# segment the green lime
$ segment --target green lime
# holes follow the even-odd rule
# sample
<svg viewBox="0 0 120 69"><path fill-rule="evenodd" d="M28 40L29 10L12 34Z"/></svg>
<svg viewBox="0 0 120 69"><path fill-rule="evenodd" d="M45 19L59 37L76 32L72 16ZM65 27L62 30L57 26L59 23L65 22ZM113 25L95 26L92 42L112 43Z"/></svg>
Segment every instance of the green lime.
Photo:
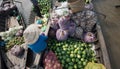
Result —
<svg viewBox="0 0 120 69"><path fill-rule="evenodd" d="M79 60L78 65L81 65L83 63L80 61Z"/></svg>
<svg viewBox="0 0 120 69"><path fill-rule="evenodd" d="M85 62L83 62L84 67L87 63Z"/></svg>
<svg viewBox="0 0 120 69"><path fill-rule="evenodd" d="M79 47L77 47L76 50L79 50Z"/></svg>
<svg viewBox="0 0 120 69"><path fill-rule="evenodd" d="M89 47L92 48L92 44L88 44Z"/></svg>
<svg viewBox="0 0 120 69"><path fill-rule="evenodd" d="M78 51L76 50L75 49L74 54L77 54Z"/></svg>
<svg viewBox="0 0 120 69"><path fill-rule="evenodd" d="M75 51L71 51L71 54L75 53L73 52Z"/></svg>
<svg viewBox="0 0 120 69"><path fill-rule="evenodd" d="M77 45L74 45L74 48L77 48Z"/></svg>
<svg viewBox="0 0 120 69"><path fill-rule="evenodd" d="M75 62L75 58L72 58L72 62Z"/></svg>
<svg viewBox="0 0 120 69"><path fill-rule="evenodd" d="M95 54L95 53L93 53L92 55L94 58Z"/></svg>
<svg viewBox="0 0 120 69"><path fill-rule="evenodd" d="M74 64L71 62L68 64L71 66Z"/></svg>
<svg viewBox="0 0 120 69"><path fill-rule="evenodd" d="M61 62L63 63L61 64L65 64L65 61L63 59Z"/></svg>
<svg viewBox="0 0 120 69"><path fill-rule="evenodd" d="M86 58L86 54L85 56L83 53L82 58Z"/></svg>
<svg viewBox="0 0 120 69"><path fill-rule="evenodd" d="M80 55L76 55L78 56L76 57L80 59L82 57Z"/></svg>
<svg viewBox="0 0 120 69"><path fill-rule="evenodd" d="M67 57L66 62L70 62L70 58L68 58Z"/></svg>
<svg viewBox="0 0 120 69"><path fill-rule="evenodd" d="M82 69L82 65L78 65L78 69Z"/></svg>
<svg viewBox="0 0 120 69"><path fill-rule="evenodd" d="M67 69L69 65L67 64L65 64L65 66Z"/></svg>
<svg viewBox="0 0 120 69"><path fill-rule="evenodd" d="M65 53L63 50L62 52L63 56Z"/></svg>
<svg viewBox="0 0 120 69"><path fill-rule="evenodd" d="M84 45L82 42L81 44L82 48Z"/></svg>
<svg viewBox="0 0 120 69"><path fill-rule="evenodd" d="M82 47L79 49L82 51L85 49Z"/></svg>
<svg viewBox="0 0 120 69"><path fill-rule="evenodd" d="M67 54L70 54L70 51L67 51Z"/></svg>
<svg viewBox="0 0 120 69"><path fill-rule="evenodd" d="M65 60L66 58L66 56L61 57Z"/></svg>
<svg viewBox="0 0 120 69"><path fill-rule="evenodd" d="M71 59L73 56L74 58L74 54L70 54Z"/></svg>
<svg viewBox="0 0 120 69"><path fill-rule="evenodd" d="M81 53L85 55L87 53L84 51Z"/></svg>
<svg viewBox="0 0 120 69"><path fill-rule="evenodd" d="M73 69L73 67L71 66L69 66L68 69Z"/></svg>
<svg viewBox="0 0 120 69"><path fill-rule="evenodd" d="M78 53L80 56L81 52L82 51L78 51L77 55Z"/></svg>
<svg viewBox="0 0 120 69"><path fill-rule="evenodd" d="M81 61L77 58L76 57L76 62L77 62Z"/></svg>
<svg viewBox="0 0 120 69"><path fill-rule="evenodd" d="M65 51L68 49L64 48L62 49Z"/></svg>
<svg viewBox="0 0 120 69"><path fill-rule="evenodd" d="M81 58L81 61L84 61L84 58Z"/></svg>
<svg viewBox="0 0 120 69"><path fill-rule="evenodd" d="M59 52L60 50L58 47L56 51Z"/></svg>
<svg viewBox="0 0 120 69"><path fill-rule="evenodd" d="M75 63L74 65L74 69L77 69L77 65Z"/></svg>

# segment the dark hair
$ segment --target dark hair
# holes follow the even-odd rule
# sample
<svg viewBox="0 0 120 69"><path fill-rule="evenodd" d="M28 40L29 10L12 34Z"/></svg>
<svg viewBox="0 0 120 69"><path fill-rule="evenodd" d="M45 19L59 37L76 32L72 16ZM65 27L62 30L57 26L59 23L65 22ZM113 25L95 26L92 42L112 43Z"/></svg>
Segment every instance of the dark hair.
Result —
<svg viewBox="0 0 120 69"><path fill-rule="evenodd" d="M2 37L0 35L0 41L2 41Z"/></svg>

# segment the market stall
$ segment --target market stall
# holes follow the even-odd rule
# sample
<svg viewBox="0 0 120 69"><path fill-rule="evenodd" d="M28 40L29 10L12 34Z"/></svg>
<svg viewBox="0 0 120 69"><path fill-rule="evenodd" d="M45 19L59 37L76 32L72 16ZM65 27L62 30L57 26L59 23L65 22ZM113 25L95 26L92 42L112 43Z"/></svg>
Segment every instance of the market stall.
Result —
<svg viewBox="0 0 120 69"><path fill-rule="evenodd" d="M104 18L104 15L97 12L93 10L93 5L91 2L87 2L87 4L86 4L82 4L79 8L77 4L84 3L81 1L82 2L77 2L80 0L77 0L71 4L71 2L69 3L70 0L67 1L72 7L70 11L68 7L65 3L65 2L58 5L58 4L53 7L53 12L52 10L50 21L51 25L48 35L49 35L48 42L48 50L47 54L44 55L43 60L43 65L45 69L56 69L56 67L59 69L80 69L85 69L89 68L89 64L91 62L95 62L95 64L103 64L103 65L100 65L101 69L103 69L106 67L107 69L111 69L110 63L107 51L104 40L101 30L101 28L99 25L98 19L98 15L102 15ZM95 68L95 69L99 68L99 65ZM54 59L49 57L53 56L54 58ZM86 7L84 8L83 9L83 5ZM93 67L92 69L95 67L93 65ZM92 65L92 64L90 65L91 67ZM105 67L103 66L104 65L105 65ZM107 58L106 56L107 54Z"/></svg>
<svg viewBox="0 0 120 69"><path fill-rule="evenodd" d="M4 61L7 61L6 64L9 69L26 69L24 68L33 69L91 69L111 69L110 63L105 43L99 23L98 17L99 15L104 17L104 15L94 11L94 7L91 1L89 0L66 0L57 0L59 1L53 0L38 0L38 4L34 6L32 12L33 15L31 20L35 20L26 27L23 22L23 20L20 16L15 17L11 17L7 20L8 22L8 28L9 30L4 32L0 32L0 34L6 43L7 40L5 51L6 50L8 51L5 55L3 51L4 58L5 57L6 57ZM35 9L38 8L40 9ZM21 25L23 26L18 26Z"/></svg>
<svg viewBox="0 0 120 69"><path fill-rule="evenodd" d="M73 69L73 68L78 69L84 69L84 67L87 69L89 65L90 64L92 64L91 65L95 63L97 65L98 64L97 68L102 67L103 67L103 69L106 67L107 69L111 69L108 55L104 40L98 20L98 15L100 15L104 17L104 15L94 11L92 2L87 1L86 3L83 1L75 0L75 2L70 0L68 0L68 2L57 2L53 1L52 11L50 13L50 17L48 21L48 25L46 30L48 34L47 47L45 50L39 53L39 51L36 51L32 49L31 50L39 54L35 54L37 55L35 61L33 61L33 67L35 66L39 66L39 61L40 59L40 64L43 68L48 69L53 68L51 69L56 69L56 67L60 69L62 68L64 69L68 68ZM89 63L91 62L95 62L93 63ZM107 54L107 58L106 56ZM68 4L69 3L69 6ZM69 9L70 8L72 9ZM101 65L102 64L104 65Z"/></svg>
<svg viewBox="0 0 120 69"><path fill-rule="evenodd" d="M22 16L18 10L16 6L13 2L14 1L3 1L0 7L1 8L0 11L0 15L2 19L4 16L4 18L3 22L1 18L0 20L1 20L1 27L5 29L0 32L0 36L2 41L0 41L1 55L3 62L4 63L6 64L3 66L7 66L4 68L12 69L25 68L26 63L27 51L25 50L29 49L24 47L25 46L24 42L25 43L22 36L23 31L25 28L26 27L23 20ZM22 57L20 56L23 55Z"/></svg>

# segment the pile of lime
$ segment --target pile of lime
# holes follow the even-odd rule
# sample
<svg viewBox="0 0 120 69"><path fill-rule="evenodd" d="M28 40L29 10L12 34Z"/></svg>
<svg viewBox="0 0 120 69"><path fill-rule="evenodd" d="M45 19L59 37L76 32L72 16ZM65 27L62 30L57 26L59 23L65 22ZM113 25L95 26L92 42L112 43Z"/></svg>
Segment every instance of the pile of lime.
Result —
<svg viewBox="0 0 120 69"><path fill-rule="evenodd" d="M63 69L84 69L84 68L87 64L87 63L92 61L96 61L95 54L95 53L92 49L91 50L92 46L91 44L84 43L80 41L78 41L74 39L69 39L65 41L63 41L61 42L54 39L49 39L48 44L48 48L54 52L56 52L54 53L58 56L57 57L62 65Z"/></svg>
<svg viewBox="0 0 120 69"><path fill-rule="evenodd" d="M15 37L13 38L9 41L7 42L5 48L6 46L6 50L8 50L12 48L13 46L18 45L19 46L24 43L24 37Z"/></svg>
<svg viewBox="0 0 120 69"><path fill-rule="evenodd" d="M48 14L51 7L51 0L37 0L38 2L39 8L40 6L40 11L42 15Z"/></svg>

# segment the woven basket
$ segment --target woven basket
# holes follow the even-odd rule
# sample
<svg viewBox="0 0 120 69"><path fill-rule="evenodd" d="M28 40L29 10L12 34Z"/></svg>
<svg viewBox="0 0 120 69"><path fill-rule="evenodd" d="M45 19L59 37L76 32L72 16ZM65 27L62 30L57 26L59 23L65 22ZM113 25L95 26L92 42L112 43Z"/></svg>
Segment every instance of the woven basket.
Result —
<svg viewBox="0 0 120 69"><path fill-rule="evenodd" d="M83 10L85 5L85 0L68 0L68 4L74 14L75 13Z"/></svg>

